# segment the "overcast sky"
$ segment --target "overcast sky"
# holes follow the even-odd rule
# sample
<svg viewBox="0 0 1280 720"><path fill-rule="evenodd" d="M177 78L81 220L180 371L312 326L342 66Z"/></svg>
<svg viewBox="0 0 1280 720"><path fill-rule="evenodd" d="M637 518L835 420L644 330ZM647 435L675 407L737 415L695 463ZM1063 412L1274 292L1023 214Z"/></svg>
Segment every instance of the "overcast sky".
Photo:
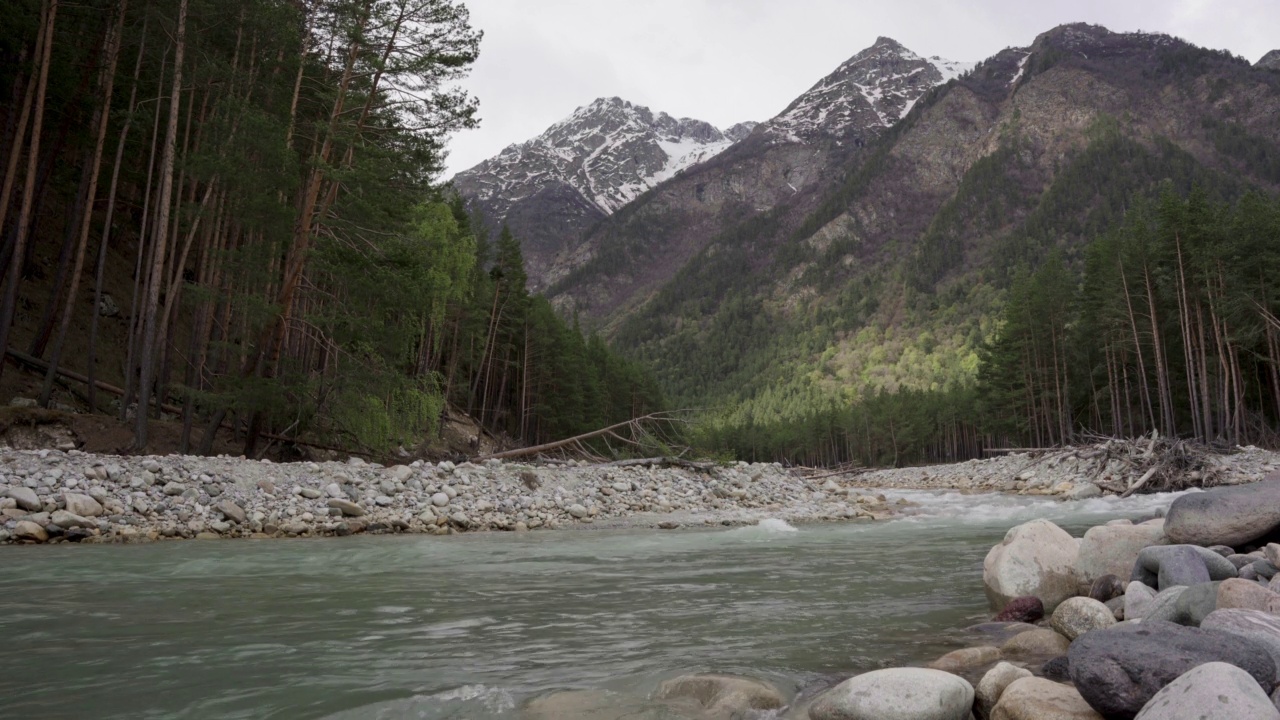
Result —
<svg viewBox="0 0 1280 720"><path fill-rule="evenodd" d="M1178 36L1205 47L1229 50L1253 62L1280 43L1280 0L861 0L462 0L472 13L472 25L485 33L479 59L464 86L480 100L481 128L457 134L451 141L447 177L500 152L506 145L527 140L597 97L617 96L671 115L705 120L723 128L744 120L764 120L778 113L793 99L881 35L894 38L920 55L967 61L981 60L1008 46L1028 46L1038 34L1058 24L1081 21L1103 25L1115 31L1158 31Z"/></svg>

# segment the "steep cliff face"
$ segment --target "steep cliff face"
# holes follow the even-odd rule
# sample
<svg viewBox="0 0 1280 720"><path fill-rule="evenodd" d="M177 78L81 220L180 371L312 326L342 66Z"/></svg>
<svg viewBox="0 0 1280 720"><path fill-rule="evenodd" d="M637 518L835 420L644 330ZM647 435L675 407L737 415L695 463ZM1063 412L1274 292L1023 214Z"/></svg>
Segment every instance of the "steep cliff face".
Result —
<svg viewBox="0 0 1280 720"><path fill-rule="evenodd" d="M1218 197L1233 197L1253 187L1274 193L1280 186L1280 73L1162 35L1112 33L1096 26L1070 25L1043 34L1028 48L1003 50L954 83L925 94L902 120L857 151L829 164L791 200L725 224L706 223L701 248L685 256L669 282L654 281L631 305L616 302L590 278L563 284L564 296L602 321L622 347L654 364L672 394L686 402L744 408L745 417L768 417L804 397L849 398L880 389L945 387L973 372L978 345L989 335L1009 276L1055 251L1078 263L1081 245L1113 225L1137 198L1155 194L1163 184L1184 192L1196 183ZM732 156L728 153L690 175L707 175ZM639 243L633 239L616 257L631 257ZM663 230L669 238L685 231L677 224ZM665 196L677 186L673 182L652 193ZM639 215L647 204L623 211Z"/></svg>
<svg viewBox="0 0 1280 720"><path fill-rule="evenodd" d="M712 159L692 166L675 178L654 188L596 227L579 242L560 253L543 278L558 305L606 324L641 304L707 246L712 238L730 228L771 218L796 217L813 208L836 170L901 119L928 90L968 72L972 65L919 56L891 39L883 38L853 57L744 139Z"/></svg>
<svg viewBox="0 0 1280 720"><path fill-rule="evenodd" d="M648 190L685 169L709 159L751 133L756 123L740 123L723 132L704 121L672 117L615 97L596 100L528 142L510 146L499 155L457 175L453 181L459 192L493 224L506 224L521 238L533 285L538 286L551 258L592 226Z"/></svg>

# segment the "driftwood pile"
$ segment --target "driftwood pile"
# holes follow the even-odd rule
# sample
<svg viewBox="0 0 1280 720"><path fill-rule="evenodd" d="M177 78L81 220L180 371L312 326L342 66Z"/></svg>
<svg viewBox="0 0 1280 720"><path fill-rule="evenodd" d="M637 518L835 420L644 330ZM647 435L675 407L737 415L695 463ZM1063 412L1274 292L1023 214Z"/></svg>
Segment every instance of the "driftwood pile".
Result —
<svg viewBox="0 0 1280 720"><path fill-rule="evenodd" d="M1093 468L1089 480L1101 488L1124 497L1137 493L1153 493L1212 487L1223 483L1224 467L1217 458L1232 450L1174 438L1161 437L1154 435L1134 439L1098 438L1094 444L1044 451L1028 468L1046 461L1053 466L1072 460Z"/></svg>

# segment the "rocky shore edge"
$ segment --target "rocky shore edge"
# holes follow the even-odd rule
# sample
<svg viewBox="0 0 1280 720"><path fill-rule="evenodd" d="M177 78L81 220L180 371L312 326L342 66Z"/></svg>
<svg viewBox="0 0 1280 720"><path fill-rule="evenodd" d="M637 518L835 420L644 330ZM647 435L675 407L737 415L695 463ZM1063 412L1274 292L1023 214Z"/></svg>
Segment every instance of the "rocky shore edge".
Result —
<svg viewBox="0 0 1280 720"><path fill-rule="evenodd" d="M654 718L831 720L1280 720L1280 473L1258 482L1181 495L1156 517L1113 520L1075 537L1048 520L1038 519L1013 527L984 559L982 580L995 617L966 631L973 642L923 666L874 670L787 699L774 685L758 679L716 674L686 675L663 682L643 705L602 691L563 691L536 698L522 706L524 720Z"/></svg>
<svg viewBox="0 0 1280 720"><path fill-rule="evenodd" d="M0 452L0 544L145 542L162 540L342 536L365 533L451 534L474 531L526 531L563 528L652 527L665 529L704 524L750 524L769 517L798 522L887 519L907 503L891 505L883 495L856 489L840 478L806 480L775 464L734 463L701 471L683 467L571 464L543 466L491 461L482 464L416 463L386 467L362 461L281 464L224 457L123 457L44 449Z"/></svg>

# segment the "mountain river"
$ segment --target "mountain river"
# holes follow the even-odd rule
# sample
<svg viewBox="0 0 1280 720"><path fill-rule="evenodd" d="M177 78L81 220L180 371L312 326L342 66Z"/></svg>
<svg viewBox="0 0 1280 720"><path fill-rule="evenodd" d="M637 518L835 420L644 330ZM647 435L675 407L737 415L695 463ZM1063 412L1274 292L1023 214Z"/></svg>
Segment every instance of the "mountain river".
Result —
<svg viewBox="0 0 1280 720"><path fill-rule="evenodd" d="M898 491L886 494L919 502L908 517L894 521L792 526L775 519L751 527L678 530L607 530L465 535L447 538L388 536L335 539L157 543L148 545L10 547L0 552L0 717L170 719L245 718L353 720L364 719L518 718L525 699L560 689L604 689L642 701L663 680L686 672L711 671L743 674L769 680L791 696L862 670L925 662L964 644L963 627L988 619L981 580L981 560L1012 524L1046 516L1075 534L1111 518L1146 516L1170 503L1172 495L1063 503L1043 498Z"/></svg>

